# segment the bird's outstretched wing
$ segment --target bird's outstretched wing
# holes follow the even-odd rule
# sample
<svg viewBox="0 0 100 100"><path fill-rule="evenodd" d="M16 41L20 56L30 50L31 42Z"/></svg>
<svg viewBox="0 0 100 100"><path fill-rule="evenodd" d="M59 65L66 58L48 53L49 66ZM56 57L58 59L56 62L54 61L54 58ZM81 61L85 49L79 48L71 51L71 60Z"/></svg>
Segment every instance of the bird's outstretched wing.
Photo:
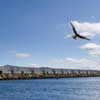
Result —
<svg viewBox="0 0 100 100"><path fill-rule="evenodd" d="M78 34L73 24L72 23L71 21L70 23L72 27L72 29L75 34L75 35L79 35Z"/></svg>
<svg viewBox="0 0 100 100"><path fill-rule="evenodd" d="M90 39L84 36L82 36L79 34L77 32L73 24L72 25L72 21L70 24L71 24L73 32L76 36L77 37L81 38L82 39L90 40Z"/></svg>
<svg viewBox="0 0 100 100"><path fill-rule="evenodd" d="M82 39L90 40L90 39L84 36L82 36L78 34L77 36Z"/></svg>

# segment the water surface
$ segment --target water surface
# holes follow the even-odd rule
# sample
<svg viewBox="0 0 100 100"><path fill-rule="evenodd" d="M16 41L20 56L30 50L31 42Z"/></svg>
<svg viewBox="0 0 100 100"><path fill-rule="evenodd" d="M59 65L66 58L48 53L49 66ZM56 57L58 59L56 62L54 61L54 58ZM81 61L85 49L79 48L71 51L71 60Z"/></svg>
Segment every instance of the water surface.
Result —
<svg viewBox="0 0 100 100"><path fill-rule="evenodd" d="M29 80L14 80L4 81L0 81L0 100L100 100L100 78L98 77L93 77L89 78L74 78L56 79L47 79Z"/></svg>

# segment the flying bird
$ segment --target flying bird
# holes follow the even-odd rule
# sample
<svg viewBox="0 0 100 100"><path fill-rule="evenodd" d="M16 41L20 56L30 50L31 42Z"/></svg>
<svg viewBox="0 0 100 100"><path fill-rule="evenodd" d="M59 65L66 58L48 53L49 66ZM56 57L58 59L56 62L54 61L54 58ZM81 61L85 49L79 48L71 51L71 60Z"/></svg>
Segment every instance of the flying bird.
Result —
<svg viewBox="0 0 100 100"><path fill-rule="evenodd" d="M90 39L77 33L76 29L75 28L75 27L71 21L70 23L72 27L73 33L76 34L71 37L76 40L80 38L81 39L90 40Z"/></svg>

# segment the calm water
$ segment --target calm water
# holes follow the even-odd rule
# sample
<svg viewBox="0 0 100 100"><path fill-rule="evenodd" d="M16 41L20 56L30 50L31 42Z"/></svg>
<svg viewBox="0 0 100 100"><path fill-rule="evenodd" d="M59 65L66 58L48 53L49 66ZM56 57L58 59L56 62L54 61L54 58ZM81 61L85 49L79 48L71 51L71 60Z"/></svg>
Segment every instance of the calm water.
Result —
<svg viewBox="0 0 100 100"><path fill-rule="evenodd" d="M49 79L33 80L20 80L4 81L0 81L0 100L100 100L100 79L99 77L95 78L95 77L93 78L75 78L59 79Z"/></svg>

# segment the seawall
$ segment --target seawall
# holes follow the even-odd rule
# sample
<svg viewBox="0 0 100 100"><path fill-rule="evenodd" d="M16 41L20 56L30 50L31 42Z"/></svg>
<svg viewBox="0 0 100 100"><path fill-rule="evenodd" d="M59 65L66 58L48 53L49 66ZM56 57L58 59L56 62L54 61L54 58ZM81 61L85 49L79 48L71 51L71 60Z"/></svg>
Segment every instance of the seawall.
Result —
<svg viewBox="0 0 100 100"><path fill-rule="evenodd" d="M46 67L37 68L33 67L35 68L25 67L21 67L9 65L4 65L6 66L1 66L0 69L0 80L9 80L13 79L11 80L15 79L13 80L17 79L15 80L20 79L38 79L53 78L67 78L71 77L69 78L78 77L96 77L100 76L100 71L96 70L82 70L76 69L78 70L74 69L57 69Z"/></svg>

